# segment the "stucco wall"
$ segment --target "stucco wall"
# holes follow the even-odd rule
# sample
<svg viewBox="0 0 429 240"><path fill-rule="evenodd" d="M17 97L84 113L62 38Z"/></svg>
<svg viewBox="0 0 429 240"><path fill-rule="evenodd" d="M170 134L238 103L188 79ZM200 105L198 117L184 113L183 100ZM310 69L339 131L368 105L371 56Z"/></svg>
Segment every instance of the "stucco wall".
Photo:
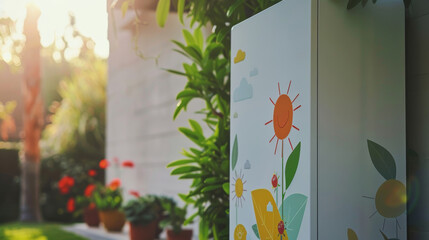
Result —
<svg viewBox="0 0 429 240"><path fill-rule="evenodd" d="M429 239L429 190L429 128L429 56L429 1L425 0L413 0L409 12L407 19L407 125L407 144L408 148L414 150L419 156L419 161L416 162L412 159L408 159L409 179L408 187L411 191L408 222L410 228L409 239Z"/></svg>
<svg viewBox="0 0 429 240"><path fill-rule="evenodd" d="M165 167L169 162L182 158L180 153L182 149L193 145L176 129L181 126L188 126L187 119L191 117L196 118L192 113L199 108L201 103L191 103L187 113L180 115L176 121L171 120L177 103L175 99L177 94L185 85L186 79L166 72L161 68L181 69L181 63L185 59L179 54L171 50L175 47L171 42L172 39L182 39L181 31L183 27L179 22L177 15L171 13L164 28L160 28L156 23L155 12L151 10L145 10L140 13L142 25L139 29L138 48L145 57L138 57L134 49L135 45L132 21L135 15L131 9L123 19L120 9L115 9L109 16L109 30L110 52L108 63L107 116L107 157L112 163L116 157L120 160L132 160L137 165L132 169L110 167L107 172L107 182L116 177L120 177L123 183L125 199L130 199L129 191L134 190L144 194L148 193L175 196L179 193L188 193L189 182L180 180L175 176L170 176L170 170Z"/></svg>

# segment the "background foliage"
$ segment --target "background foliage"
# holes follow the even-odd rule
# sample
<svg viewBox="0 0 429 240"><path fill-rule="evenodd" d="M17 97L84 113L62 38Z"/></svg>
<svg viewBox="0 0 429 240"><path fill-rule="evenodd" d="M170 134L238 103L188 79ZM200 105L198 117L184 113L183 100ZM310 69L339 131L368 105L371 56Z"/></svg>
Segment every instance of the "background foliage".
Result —
<svg viewBox="0 0 429 240"><path fill-rule="evenodd" d="M72 61L72 74L70 78L63 79L60 84L59 93L62 98L61 102L54 102L49 109L52 113L51 122L44 130L42 142L43 158L41 164L41 204L44 219L54 221L75 221L74 215L65 211L67 199L83 192L90 180L87 174L90 169L98 169L98 162L104 158L105 142L105 106L106 98L105 94L106 84L106 62L91 55ZM57 181L65 175L73 177L76 181L73 193L66 195L61 195L58 190ZM99 170L94 179L99 182L104 182L104 171Z"/></svg>

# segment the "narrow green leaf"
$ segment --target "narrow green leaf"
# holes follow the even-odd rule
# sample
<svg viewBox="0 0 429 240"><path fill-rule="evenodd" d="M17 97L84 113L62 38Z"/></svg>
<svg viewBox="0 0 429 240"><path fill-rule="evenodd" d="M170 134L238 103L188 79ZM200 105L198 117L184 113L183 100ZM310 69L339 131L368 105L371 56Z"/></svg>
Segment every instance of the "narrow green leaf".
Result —
<svg viewBox="0 0 429 240"><path fill-rule="evenodd" d="M184 24L183 18L184 10L185 0L178 0L177 12L178 14L179 19L182 25Z"/></svg>
<svg viewBox="0 0 429 240"><path fill-rule="evenodd" d="M370 140L367 140L368 148L372 162L374 166L381 175L387 180L396 178L396 164L394 159L390 152L386 149L380 145Z"/></svg>
<svg viewBox="0 0 429 240"><path fill-rule="evenodd" d="M219 184L217 185L212 185L204 187L201 191L202 193L210 191L216 190L222 187L223 186Z"/></svg>
<svg viewBox="0 0 429 240"><path fill-rule="evenodd" d="M191 223L192 223L195 218L196 217L198 216L198 212L195 213L185 220L185 221L183 225L185 226Z"/></svg>
<svg viewBox="0 0 429 240"><path fill-rule="evenodd" d="M191 140L194 141L194 142L199 140L200 138L200 136L191 130L187 128L181 127L179 129L180 133L181 132Z"/></svg>
<svg viewBox="0 0 429 240"><path fill-rule="evenodd" d="M288 189L293 180L297 170L299 163L300 153L301 147L301 143L300 141L288 158L287 162L286 163L285 173L286 189Z"/></svg>
<svg viewBox="0 0 429 240"><path fill-rule="evenodd" d="M257 229L257 224L254 224L252 227L252 229L255 235L259 240L260 238L258 228Z"/></svg>
<svg viewBox="0 0 429 240"><path fill-rule="evenodd" d="M226 14L228 18L232 16L231 15L235 12L235 10L238 8L243 4L244 0L237 0L239 1L235 1L228 9Z"/></svg>
<svg viewBox="0 0 429 240"><path fill-rule="evenodd" d="M200 174L185 174L181 176L180 175L179 179L194 179L202 177L202 175Z"/></svg>
<svg viewBox="0 0 429 240"><path fill-rule="evenodd" d="M229 194L230 192L230 184L228 183L224 183L222 186L226 194Z"/></svg>
<svg viewBox="0 0 429 240"><path fill-rule="evenodd" d="M181 98L189 97L194 98L194 97L198 97L200 96L199 93L194 90L190 89L185 89L179 93L176 97L177 100Z"/></svg>
<svg viewBox="0 0 429 240"><path fill-rule="evenodd" d="M185 40L188 46L193 44L197 44L196 43L193 36L192 35L188 30L184 29L183 28L182 32Z"/></svg>
<svg viewBox="0 0 429 240"><path fill-rule="evenodd" d="M196 121L192 119L189 119L189 122L193 130L198 133L198 134L203 135L203 130L199 123ZM200 152L199 150L198 152Z"/></svg>
<svg viewBox="0 0 429 240"><path fill-rule="evenodd" d="M200 169L200 168L193 166L182 166L184 167L180 167L175 169L171 172L171 175L177 175L181 174L190 173L195 171L199 171Z"/></svg>
<svg viewBox="0 0 429 240"><path fill-rule="evenodd" d="M184 159L180 160L174 161L168 164L167 167L167 168L179 166L188 164L193 163L195 163L195 160L191 159Z"/></svg>
<svg viewBox="0 0 429 240"><path fill-rule="evenodd" d="M209 235L209 223L203 218L202 218L199 224L199 239L202 240L207 240Z"/></svg>
<svg viewBox="0 0 429 240"><path fill-rule="evenodd" d="M201 28L197 28L194 32L194 36L195 42L200 49L202 51L204 47L204 39L203 34L201 30Z"/></svg>
<svg viewBox="0 0 429 240"><path fill-rule="evenodd" d="M164 27L169 13L170 7L170 0L159 0L157 5L156 12L156 16L157 22L160 27Z"/></svg>
<svg viewBox="0 0 429 240"><path fill-rule="evenodd" d="M238 158L238 139L236 134L235 137L232 150L231 158L232 170L234 170L236 166Z"/></svg>

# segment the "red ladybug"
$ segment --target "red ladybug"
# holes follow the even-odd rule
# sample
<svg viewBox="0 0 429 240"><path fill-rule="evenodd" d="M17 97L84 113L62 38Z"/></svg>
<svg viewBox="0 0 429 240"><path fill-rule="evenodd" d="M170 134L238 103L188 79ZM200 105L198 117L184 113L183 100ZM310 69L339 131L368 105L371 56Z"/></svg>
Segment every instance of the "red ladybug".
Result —
<svg viewBox="0 0 429 240"><path fill-rule="evenodd" d="M280 239L284 239L282 238L285 237L285 229L284 222L282 221L280 221L277 227L278 227L278 231L279 233Z"/></svg>
<svg viewBox="0 0 429 240"><path fill-rule="evenodd" d="M274 174L271 180L273 188L279 187L278 186L278 178L276 174Z"/></svg>

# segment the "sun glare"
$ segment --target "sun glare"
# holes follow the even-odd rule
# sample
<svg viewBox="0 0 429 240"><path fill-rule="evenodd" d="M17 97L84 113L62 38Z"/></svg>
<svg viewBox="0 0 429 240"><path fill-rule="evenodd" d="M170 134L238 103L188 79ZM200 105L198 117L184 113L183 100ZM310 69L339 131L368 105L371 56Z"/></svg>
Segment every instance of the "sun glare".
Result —
<svg viewBox="0 0 429 240"><path fill-rule="evenodd" d="M107 28L108 24L107 19L106 0L17 0L0 0L0 17L8 17L18 22L17 30L22 30L22 26L25 15L25 10L27 5L32 4L36 6L40 9L41 13L38 24L38 28L40 33L42 46L46 47L50 45L63 37L71 39L73 32L67 27L70 23L70 14L75 17L75 25L78 31L85 36L91 38L95 43L94 50L97 55L104 58L108 57L109 46L107 36ZM79 40L72 41L71 47L68 53L68 58L77 56L78 50L82 44Z"/></svg>
<svg viewBox="0 0 429 240"><path fill-rule="evenodd" d="M277 136L277 139L274 154L276 154L279 140L283 141L282 142L282 158L283 156L283 150L284 140L287 138L291 148L293 151L293 146L290 138L288 137L293 127L297 131L301 130L293 124L293 116L295 111L299 109L301 105L294 107L293 105L299 96L299 94L296 95L293 100L289 97L289 93L291 86L292 81L290 81L286 94L281 93L280 83L278 83L278 88L279 96L275 102L270 98L269 98L271 102L274 106L273 119L265 123L265 126L272 123L274 129L275 135L269 140L270 144Z"/></svg>

